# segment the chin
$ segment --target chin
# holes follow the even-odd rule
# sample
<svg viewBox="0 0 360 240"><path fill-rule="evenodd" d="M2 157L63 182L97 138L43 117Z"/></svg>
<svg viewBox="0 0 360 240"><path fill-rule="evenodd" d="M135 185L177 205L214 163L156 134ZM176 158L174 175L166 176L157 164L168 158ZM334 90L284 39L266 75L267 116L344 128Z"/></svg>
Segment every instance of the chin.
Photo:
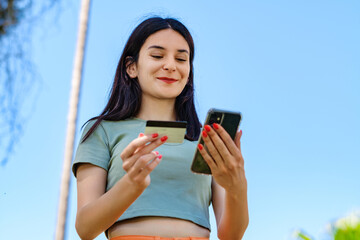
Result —
<svg viewBox="0 0 360 240"><path fill-rule="evenodd" d="M166 94L160 94L157 96L161 99L175 99L179 96L181 92L180 93L176 92L177 93L171 93L167 92Z"/></svg>

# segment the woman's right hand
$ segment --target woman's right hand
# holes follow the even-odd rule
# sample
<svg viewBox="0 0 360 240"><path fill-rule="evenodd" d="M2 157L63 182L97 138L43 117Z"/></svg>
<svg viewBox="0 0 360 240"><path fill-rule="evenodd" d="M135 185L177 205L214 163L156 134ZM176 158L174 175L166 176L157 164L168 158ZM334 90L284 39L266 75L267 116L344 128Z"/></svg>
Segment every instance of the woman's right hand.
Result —
<svg viewBox="0 0 360 240"><path fill-rule="evenodd" d="M163 156L156 151L152 151L167 141L167 135L159 138L158 134L146 135L140 133L138 137L131 142L129 144L122 152L120 156L123 161L123 169L127 172L128 178L135 186L142 188L146 188L150 183L150 174L160 162L162 157Z"/></svg>
<svg viewBox="0 0 360 240"><path fill-rule="evenodd" d="M77 174L78 204L78 208L76 220L76 228L81 239L93 239L114 224L117 220L140 195L150 183L150 173L159 163L161 159L161 154L152 151L165 142L168 138L141 134L138 138L134 139L123 151L120 155L123 161L123 167L127 173L107 192L106 189L107 176L108 172L103 168L86 163L82 164L78 167Z"/></svg>

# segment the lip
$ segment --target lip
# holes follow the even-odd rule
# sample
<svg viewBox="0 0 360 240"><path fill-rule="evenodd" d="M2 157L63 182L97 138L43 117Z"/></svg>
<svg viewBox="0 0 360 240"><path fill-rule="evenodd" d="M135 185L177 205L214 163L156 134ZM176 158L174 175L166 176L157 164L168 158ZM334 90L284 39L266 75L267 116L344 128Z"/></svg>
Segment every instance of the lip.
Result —
<svg viewBox="0 0 360 240"><path fill-rule="evenodd" d="M157 79L162 81L168 84L169 84L179 81L177 80L172 78L164 77L158 77Z"/></svg>

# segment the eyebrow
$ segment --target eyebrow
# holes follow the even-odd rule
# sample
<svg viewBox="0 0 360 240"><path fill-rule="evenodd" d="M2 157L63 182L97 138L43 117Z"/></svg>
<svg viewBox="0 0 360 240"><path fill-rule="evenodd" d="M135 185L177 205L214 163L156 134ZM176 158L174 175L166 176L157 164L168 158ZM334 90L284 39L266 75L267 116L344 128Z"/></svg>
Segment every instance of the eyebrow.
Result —
<svg viewBox="0 0 360 240"><path fill-rule="evenodd" d="M158 49L165 50L165 48L161 46L155 45L153 45L148 48L149 49L153 48ZM181 53L184 52L188 54L189 54L188 50L184 49L178 49L180 50L176 50Z"/></svg>

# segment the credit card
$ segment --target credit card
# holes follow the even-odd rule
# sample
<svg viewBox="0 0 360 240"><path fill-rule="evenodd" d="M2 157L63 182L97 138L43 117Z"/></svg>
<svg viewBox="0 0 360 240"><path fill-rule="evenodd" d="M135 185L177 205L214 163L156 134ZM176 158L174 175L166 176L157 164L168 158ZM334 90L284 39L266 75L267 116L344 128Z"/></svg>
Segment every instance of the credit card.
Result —
<svg viewBox="0 0 360 240"><path fill-rule="evenodd" d="M186 127L187 123L186 121L160 121L148 120L146 124L145 130L144 134L149 134L158 133L160 137L166 135L169 139L165 142L167 143L182 143L184 139L186 131Z"/></svg>

